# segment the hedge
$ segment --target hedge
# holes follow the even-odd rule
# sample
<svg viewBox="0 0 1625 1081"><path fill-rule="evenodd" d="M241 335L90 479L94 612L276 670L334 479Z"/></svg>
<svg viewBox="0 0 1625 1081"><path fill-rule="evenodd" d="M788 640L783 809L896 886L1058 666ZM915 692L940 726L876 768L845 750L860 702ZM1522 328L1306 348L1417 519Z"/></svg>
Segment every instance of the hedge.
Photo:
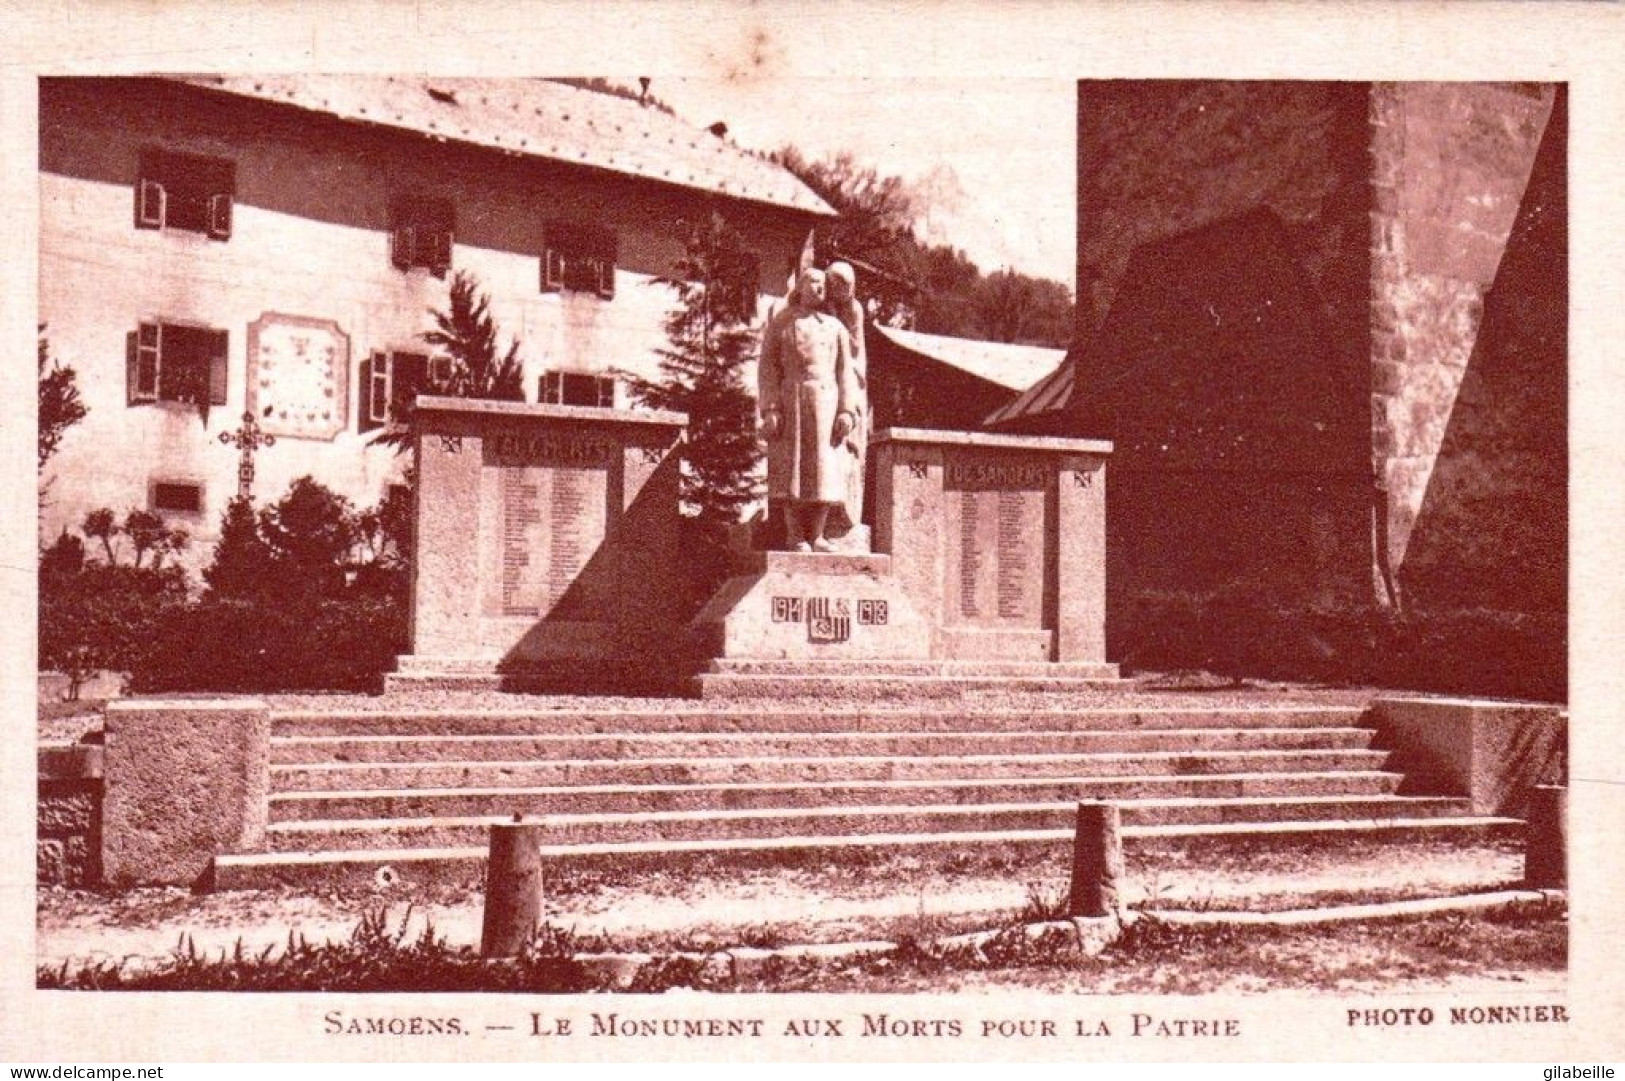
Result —
<svg viewBox="0 0 1625 1081"><path fill-rule="evenodd" d="M1567 699L1567 634L1565 617L1559 613L1524 613L1480 608L1412 611L1401 615L1374 606L1290 605L1233 592L1204 596L1147 592L1113 612L1108 648L1131 670L1204 669L1217 674L1556 701Z"/></svg>
<svg viewBox="0 0 1625 1081"><path fill-rule="evenodd" d="M397 655L406 652L406 618L404 605L392 597L352 596L282 606L270 599L243 600L209 599L162 613L149 648L141 652L131 670L131 689L138 693L182 691L263 692L314 690L377 691L383 672L392 668Z"/></svg>

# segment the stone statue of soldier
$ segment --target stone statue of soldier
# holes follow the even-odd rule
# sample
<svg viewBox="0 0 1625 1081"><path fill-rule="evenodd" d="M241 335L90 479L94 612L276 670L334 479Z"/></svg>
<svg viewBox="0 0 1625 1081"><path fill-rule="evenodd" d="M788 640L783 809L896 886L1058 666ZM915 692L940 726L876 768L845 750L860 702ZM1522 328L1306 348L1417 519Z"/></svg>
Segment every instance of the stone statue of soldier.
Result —
<svg viewBox="0 0 1625 1081"><path fill-rule="evenodd" d="M827 307L846 329L849 335L856 395L851 405L856 421L846 444L851 453L847 461L848 479L845 499L835 513L845 521L832 524L831 532L846 532L860 525L863 508L867 448L872 426L872 418L868 398L866 355L864 331L865 312L855 293L855 273L849 264L839 261L831 264L827 271Z"/></svg>
<svg viewBox="0 0 1625 1081"><path fill-rule="evenodd" d="M826 531L831 510L847 500L860 398L849 333L840 320L821 310L825 300L825 274L811 268L801 271L788 306L768 321L761 346L758 404L767 446L768 498L784 507L787 544L796 551L831 551Z"/></svg>

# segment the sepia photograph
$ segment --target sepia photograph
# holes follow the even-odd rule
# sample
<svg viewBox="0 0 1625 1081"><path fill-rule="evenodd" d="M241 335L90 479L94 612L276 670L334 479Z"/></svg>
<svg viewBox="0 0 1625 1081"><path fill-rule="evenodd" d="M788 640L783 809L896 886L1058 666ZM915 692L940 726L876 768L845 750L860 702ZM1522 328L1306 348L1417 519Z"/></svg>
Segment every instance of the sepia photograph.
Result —
<svg viewBox="0 0 1625 1081"><path fill-rule="evenodd" d="M682 1042L728 1057L1219 1057L1414 1054L1560 1053L1602 1019L1573 985L1569 870L1619 816L1571 817L1569 783L1614 775L1571 742L1571 478L1578 447L1571 433L1571 213L1573 65L1492 65L1491 77L1281 74L1051 62L954 74L872 62L835 74L787 59L806 47L740 13L744 60L699 71L596 62L388 66L125 56L28 74L36 278L10 298L33 328L39 407L26 589L36 616L15 647L37 659L14 718L32 806L31 930L13 927L38 1000L87 1022L132 1002L167 1012L198 991L210 1015L260 1027L266 1057L438 1057L631 1057ZM1618 904L1593 895L1586 926L1618 925ZM1300 1010L1321 1051L1274 1028Z"/></svg>

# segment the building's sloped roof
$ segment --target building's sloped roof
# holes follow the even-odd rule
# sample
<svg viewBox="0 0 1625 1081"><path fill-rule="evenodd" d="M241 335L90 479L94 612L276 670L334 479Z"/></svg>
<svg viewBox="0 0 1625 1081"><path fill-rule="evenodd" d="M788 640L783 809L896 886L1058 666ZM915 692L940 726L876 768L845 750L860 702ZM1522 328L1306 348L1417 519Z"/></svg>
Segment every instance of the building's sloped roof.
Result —
<svg viewBox="0 0 1625 1081"><path fill-rule="evenodd" d="M869 328L883 335L894 344L964 371L1009 389L1021 391L1052 371L1065 355L1065 350L932 335L877 325Z"/></svg>
<svg viewBox="0 0 1625 1081"><path fill-rule="evenodd" d="M992 427L1018 420L1056 411L1065 407L1072 394L1074 364L1068 355L1047 375L1014 399L990 414L984 421L985 426Z"/></svg>
<svg viewBox="0 0 1625 1081"><path fill-rule="evenodd" d="M348 120L408 130L437 138L584 166L819 215L834 215L829 205L786 169L667 113L631 100L538 78L452 78L361 75L175 75L168 79L235 95L272 101Z"/></svg>

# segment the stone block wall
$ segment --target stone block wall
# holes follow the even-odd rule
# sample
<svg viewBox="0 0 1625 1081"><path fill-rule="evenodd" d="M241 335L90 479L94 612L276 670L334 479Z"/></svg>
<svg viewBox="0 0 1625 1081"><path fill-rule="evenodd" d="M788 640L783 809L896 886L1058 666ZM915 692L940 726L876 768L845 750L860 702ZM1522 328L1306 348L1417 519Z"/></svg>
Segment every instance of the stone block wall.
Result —
<svg viewBox="0 0 1625 1081"><path fill-rule="evenodd" d="M85 887L100 883L101 874L102 748L80 744L43 744L38 755L38 791L36 844L38 885Z"/></svg>
<svg viewBox="0 0 1625 1081"><path fill-rule="evenodd" d="M1429 484L1483 324L1485 298L1496 278L1556 96L1552 85L1417 83L1377 83L1370 89L1372 418L1372 464L1385 494L1385 551L1381 554L1396 573L1404 566L1413 528L1429 492Z"/></svg>

